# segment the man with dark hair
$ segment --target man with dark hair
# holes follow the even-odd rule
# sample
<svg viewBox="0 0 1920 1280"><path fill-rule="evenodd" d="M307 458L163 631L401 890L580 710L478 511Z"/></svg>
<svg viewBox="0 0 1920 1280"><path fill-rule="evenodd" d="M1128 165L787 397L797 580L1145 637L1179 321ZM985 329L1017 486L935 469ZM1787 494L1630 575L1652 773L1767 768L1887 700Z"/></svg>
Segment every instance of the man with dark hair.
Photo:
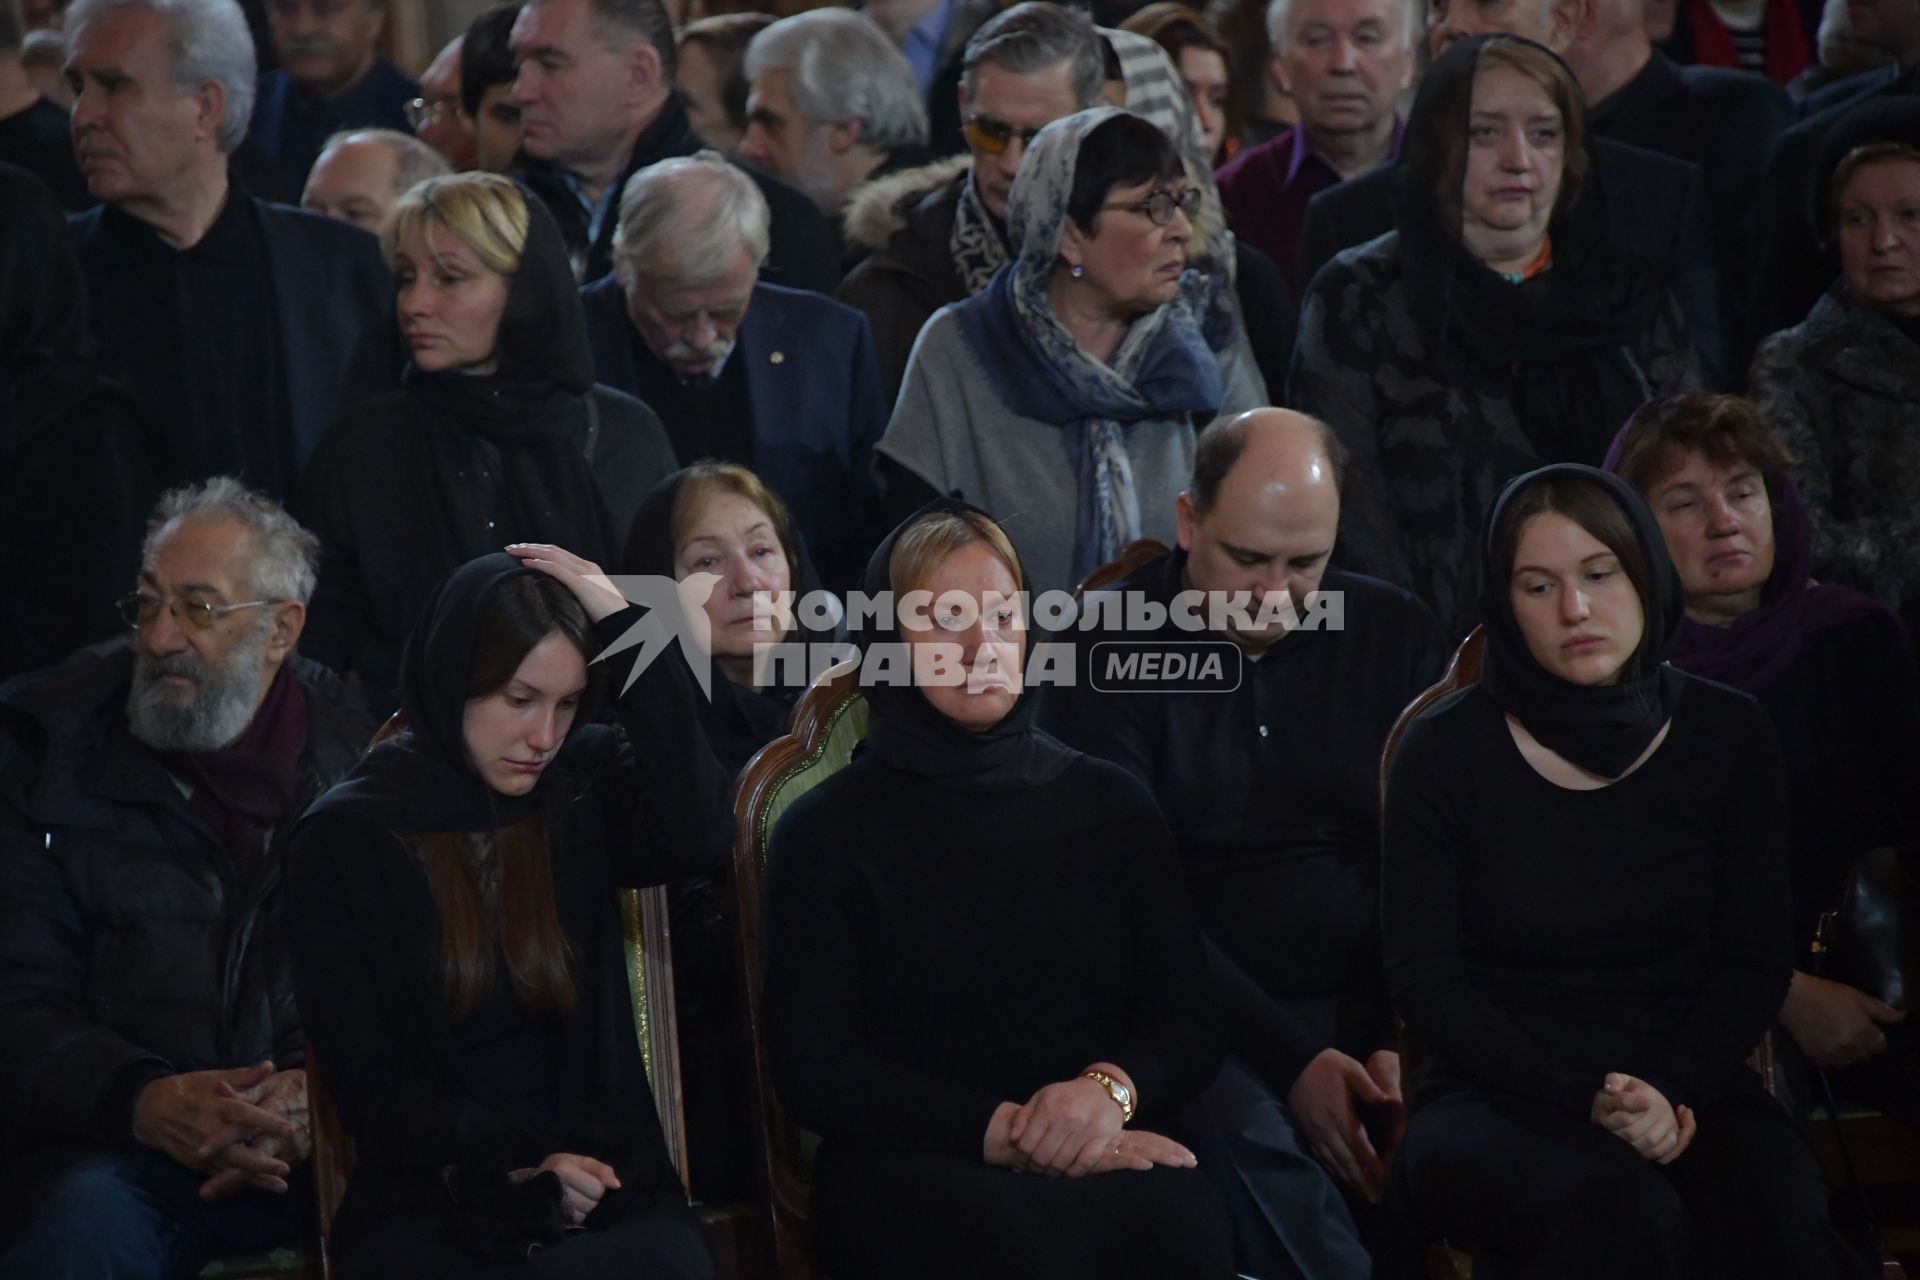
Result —
<svg viewBox="0 0 1920 1280"><path fill-rule="evenodd" d="M850 249L870 255L847 274L835 296L868 314L887 395L897 395L915 339L935 310L976 293L1009 257L1004 224L1007 198L1028 142L1044 125L1098 102L1104 77L1104 53L1098 32L1085 16L1047 0L1026 0L982 24L967 45L958 95L971 155L882 179L863 188L848 205L843 228Z"/></svg>
<svg viewBox="0 0 1920 1280"><path fill-rule="evenodd" d="M44 181L66 209L77 212L94 204L74 159L67 113L39 93L30 79L21 57L25 33L18 0L0 0L0 162L15 165Z"/></svg>
<svg viewBox="0 0 1920 1280"><path fill-rule="evenodd" d="M517 67L509 37L522 7L518 2L501 4L474 18L463 38L460 67L460 111L475 139L475 168L486 172L507 173L516 165L521 138L521 107L512 99Z"/></svg>
<svg viewBox="0 0 1920 1280"><path fill-rule="evenodd" d="M380 127L408 131L407 105L421 94L420 86L378 55L377 42L388 18L384 0L267 0L269 24L280 67L261 76L248 141L269 159L273 190L254 193L278 201L296 203L310 169L327 138L340 131L358 127Z"/></svg>
<svg viewBox="0 0 1920 1280"><path fill-rule="evenodd" d="M475 168L475 140L471 123L462 112L461 73L464 37L456 36L445 45L421 76L421 96L406 107L416 137L440 152L456 170L465 171Z"/></svg>
<svg viewBox="0 0 1920 1280"><path fill-rule="evenodd" d="M134 394L175 483L227 473L276 495L284 494L326 428L345 406L393 381L396 349L391 279L373 238L357 228L253 198L229 181L229 156L246 129L255 78L252 40L233 0L76 0L68 15L70 79L79 91L72 118L75 149L92 195L105 204L72 219L88 287L87 314L98 344L100 370Z"/></svg>
<svg viewBox="0 0 1920 1280"><path fill-rule="evenodd" d="M10 1279L92 1276L189 1277L215 1258L298 1242L311 1231L305 1050L284 934L284 842L308 802L351 767L373 726L327 671L295 654L316 572L318 542L267 498L223 477L163 496L149 529L136 591L121 603L135 635L0 687L0 1103L7 1131L5 1214L21 1229L0 1237L0 1274Z"/></svg>
<svg viewBox="0 0 1920 1280"><path fill-rule="evenodd" d="M676 47L672 26L661 0L529 0L514 24L511 40L519 69L512 96L522 111L523 180L555 216L568 245L578 280L588 283L609 273L620 190L630 175L661 159L691 155L704 148L674 90ZM839 253L826 219L804 195L768 176L752 173L772 211L772 242L766 271L780 284L829 292L837 280Z"/></svg>
<svg viewBox="0 0 1920 1280"><path fill-rule="evenodd" d="M1206 935L1231 1055L1212 1087L1188 1108L1175 1134L1192 1146L1234 1218L1241 1273L1259 1277L1359 1277L1371 1269L1354 1220L1328 1173L1359 1200L1378 1201L1401 1119L1400 1068L1380 959L1378 769L1385 738L1404 706L1439 676L1448 650L1427 606L1396 586L1328 567L1339 521L1342 450L1324 425L1290 410L1258 409L1209 426L1197 440L1193 484L1177 499L1178 545L1113 588L1131 605L1141 597L1168 610L1154 631L1108 629L1073 635L1081 656L1076 683L1046 689L1041 725L1069 744L1128 768L1153 792L1176 838L1187 887ZM1228 652L1218 683L1184 692L1116 682L1106 654ZM1184 629L1176 597L1202 592L1195 629ZM1247 615L1211 612L1237 596ZM1101 607L1091 592L1082 609Z"/></svg>

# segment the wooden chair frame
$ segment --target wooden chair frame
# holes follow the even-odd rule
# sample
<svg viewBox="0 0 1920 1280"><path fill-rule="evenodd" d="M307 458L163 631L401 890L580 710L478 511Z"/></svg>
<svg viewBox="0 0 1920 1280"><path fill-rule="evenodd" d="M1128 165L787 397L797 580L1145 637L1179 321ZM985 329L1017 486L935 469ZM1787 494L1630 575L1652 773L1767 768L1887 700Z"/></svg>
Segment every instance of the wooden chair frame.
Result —
<svg viewBox="0 0 1920 1280"><path fill-rule="evenodd" d="M785 1280L812 1280L810 1184L803 1172L807 1162L774 1088L768 1057L760 942L762 879L770 828L765 819L769 805L795 773L817 764L827 750L833 729L854 704L858 691L858 660L825 671L797 705L792 731L761 748L740 775L734 801L736 829L733 871L750 1040L753 1047L764 1172L778 1273Z"/></svg>

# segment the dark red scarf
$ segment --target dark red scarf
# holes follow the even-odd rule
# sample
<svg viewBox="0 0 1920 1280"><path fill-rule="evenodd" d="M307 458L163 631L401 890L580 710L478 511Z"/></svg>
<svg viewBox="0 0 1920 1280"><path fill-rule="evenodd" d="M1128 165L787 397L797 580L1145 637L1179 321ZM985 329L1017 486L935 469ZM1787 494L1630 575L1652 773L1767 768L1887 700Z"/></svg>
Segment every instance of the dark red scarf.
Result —
<svg viewBox="0 0 1920 1280"><path fill-rule="evenodd" d="M1767 0L1762 26L1765 54L1765 74L1781 85L1788 84L1814 61L1812 49L1793 0ZM1707 0L1688 0L1688 21L1695 64L1735 68L1741 65L1730 33Z"/></svg>
<svg viewBox="0 0 1920 1280"><path fill-rule="evenodd" d="M272 831L296 799L300 780L299 759L308 738L309 715L305 693L284 662L243 735L229 747L209 752L162 752L166 768L192 785L191 805L209 822L238 867L251 867L260 859Z"/></svg>

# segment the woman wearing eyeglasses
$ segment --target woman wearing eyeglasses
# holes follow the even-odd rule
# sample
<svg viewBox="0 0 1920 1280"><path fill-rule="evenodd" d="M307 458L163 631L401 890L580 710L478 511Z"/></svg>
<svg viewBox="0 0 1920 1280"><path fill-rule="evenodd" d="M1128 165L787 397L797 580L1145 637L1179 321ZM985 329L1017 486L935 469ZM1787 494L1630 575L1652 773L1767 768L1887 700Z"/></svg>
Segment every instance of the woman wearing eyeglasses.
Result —
<svg viewBox="0 0 1920 1280"><path fill-rule="evenodd" d="M1386 579L1422 595L1457 637L1479 621L1478 535L1501 488L1513 476L1552 462L1600 463L1622 421L1653 395L1702 385L1697 360L1667 281L1653 265L1615 250L1608 241L1604 193L1589 163L1584 98L1571 72L1547 49L1514 36L1497 35L1460 41L1434 62L1407 118L1393 232L1340 254L1318 273L1304 295L1285 403L1326 421L1345 441L1354 460L1343 497L1338 547L1345 567Z"/></svg>
<svg viewBox="0 0 1920 1280"><path fill-rule="evenodd" d="M1174 501L1190 474L1196 427L1265 402L1265 388L1237 344L1237 324L1224 285L1187 265L1199 192L1186 183L1179 154L1159 128L1126 111L1100 107L1060 119L1042 130L1027 151L1009 198L1007 224L1015 259L997 273L985 291L936 313L919 338L891 424L877 450L934 492L1004 513L1036 591L1069 588L1136 538L1174 536Z"/></svg>

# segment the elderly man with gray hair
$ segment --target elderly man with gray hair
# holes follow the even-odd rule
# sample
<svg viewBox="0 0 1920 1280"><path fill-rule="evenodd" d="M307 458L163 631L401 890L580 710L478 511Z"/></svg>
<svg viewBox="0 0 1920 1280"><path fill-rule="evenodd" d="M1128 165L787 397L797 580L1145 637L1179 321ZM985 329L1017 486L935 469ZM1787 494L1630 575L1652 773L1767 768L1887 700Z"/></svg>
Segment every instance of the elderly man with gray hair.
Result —
<svg viewBox="0 0 1920 1280"><path fill-rule="evenodd" d="M746 130L738 154L741 160L763 167L809 196L823 212L835 218L855 189L876 176L927 161L928 118L912 65L870 17L846 9L824 8L782 19L755 36L746 53L745 70L750 84Z"/></svg>
<svg viewBox="0 0 1920 1280"><path fill-rule="evenodd" d="M88 280L87 312L99 347L99 368L139 400L177 482L227 473L276 495L284 494L327 426L347 404L390 383L396 371L391 279L373 238L348 226L255 199L229 183L228 159L246 133L255 85L253 40L235 0L76 0L67 13L68 73L78 90L72 117L74 148L90 191L104 205L73 218L74 237Z"/></svg>
<svg viewBox="0 0 1920 1280"><path fill-rule="evenodd" d="M887 421L869 327L862 314L823 296L769 284L758 279L769 241L767 205L751 177L712 151L654 164L634 174L622 192L612 275L582 292L598 381L640 397L659 414L682 465L707 457L750 466L787 504L829 587L850 585L862 565L867 522L873 509L872 450Z"/></svg>
<svg viewBox="0 0 1920 1280"><path fill-rule="evenodd" d="M329 672L295 653L316 578L318 542L267 497L225 476L165 494L149 523L138 580L120 604L132 635L0 687L0 1106L9 1140L4 1167L11 1231L0 1226L0 1277L191 1277L216 1258L297 1242L311 1231L305 1041L294 998L285 933L284 843L309 801L351 767L373 726Z"/></svg>
<svg viewBox="0 0 1920 1280"><path fill-rule="evenodd" d="M446 156L419 137L389 129L365 129L340 133L327 140L307 179L300 205L310 212L343 221L377 235L393 205L406 190L428 178L449 174L453 169Z"/></svg>

